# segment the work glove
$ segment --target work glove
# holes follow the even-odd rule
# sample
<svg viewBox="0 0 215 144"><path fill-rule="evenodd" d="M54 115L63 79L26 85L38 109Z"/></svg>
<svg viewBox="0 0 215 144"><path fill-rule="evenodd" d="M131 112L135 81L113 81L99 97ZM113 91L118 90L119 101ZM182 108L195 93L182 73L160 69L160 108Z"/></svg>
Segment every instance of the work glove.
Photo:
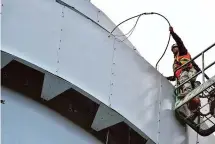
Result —
<svg viewBox="0 0 215 144"><path fill-rule="evenodd" d="M169 30L171 33L174 32L172 25L171 27L170 25Z"/></svg>
<svg viewBox="0 0 215 144"><path fill-rule="evenodd" d="M165 77L167 78L167 80L171 81L175 81L175 77L174 76Z"/></svg>

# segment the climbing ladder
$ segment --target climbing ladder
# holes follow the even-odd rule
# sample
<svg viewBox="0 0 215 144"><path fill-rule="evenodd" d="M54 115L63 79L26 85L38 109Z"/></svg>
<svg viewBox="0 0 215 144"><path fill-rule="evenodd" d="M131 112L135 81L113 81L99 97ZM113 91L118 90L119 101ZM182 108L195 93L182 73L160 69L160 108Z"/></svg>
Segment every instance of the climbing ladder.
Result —
<svg viewBox="0 0 215 144"><path fill-rule="evenodd" d="M179 119L181 121L186 124L187 124L200 135L203 136L207 136L215 132L215 74L214 76L210 78L205 74L205 70L206 70L215 64L215 61L205 67L204 62L204 54L213 47L215 46L215 43L214 43L191 60L177 69L183 68L183 67L192 62L196 59L201 56L202 58L202 69L193 76L181 84L177 85L176 90L175 88L176 96L176 100L175 109L176 115ZM200 84L196 87L182 99L178 99L177 95L183 85L199 75L200 74L202 74L202 84ZM200 98L201 102L200 106L197 105L197 109L192 110L192 111L188 108L190 103L194 101L197 97ZM206 77L207 81L204 81Z"/></svg>

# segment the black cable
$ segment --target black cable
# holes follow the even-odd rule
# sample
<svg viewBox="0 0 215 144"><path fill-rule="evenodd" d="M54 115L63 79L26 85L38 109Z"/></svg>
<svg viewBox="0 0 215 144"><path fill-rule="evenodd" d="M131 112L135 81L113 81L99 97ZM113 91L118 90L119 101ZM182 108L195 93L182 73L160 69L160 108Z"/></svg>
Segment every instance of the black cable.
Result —
<svg viewBox="0 0 215 144"><path fill-rule="evenodd" d="M141 16L139 16L136 21L135 25L134 26L130 31L130 34L123 40L122 41L122 42L129 38L131 36L135 29L139 20Z"/></svg>
<svg viewBox="0 0 215 144"><path fill-rule="evenodd" d="M128 30L130 31L125 34L121 35L113 35L119 37L129 35L127 34L131 35L130 32L131 34L134 30L139 20L140 16L139 16L136 21L133 27L131 28L133 29Z"/></svg>
<svg viewBox="0 0 215 144"><path fill-rule="evenodd" d="M165 54L169 45L170 40L171 36L171 33L169 33L169 36L167 44L165 49L162 55L156 64L156 70L157 68L159 63ZM170 28L171 26L171 25L168 19L164 16L158 13L153 13L156 14L164 18L167 22L169 26Z"/></svg>
<svg viewBox="0 0 215 144"><path fill-rule="evenodd" d="M116 30L115 29L125 22L132 19L142 15L145 13L141 14L139 14L135 16L129 18L123 21L114 27L114 28L110 33L110 34L114 33L112 32Z"/></svg>
<svg viewBox="0 0 215 144"><path fill-rule="evenodd" d="M109 36L110 38L110 36L117 27L119 27L119 26L127 21L132 19L138 17L138 18L135 25L132 29L133 29L131 33L126 39L132 34L134 30L139 19L142 15L150 15L154 14L160 16L166 20L170 28L171 25L169 21L166 17L161 14L155 12L151 12L149 13L145 12L140 14L139 14L135 16L129 18L123 21L116 26L115 27L111 32ZM169 35L169 36L167 44L165 49L162 55L156 64L156 70L157 68L159 63L165 54L167 49L168 48L171 36L170 32ZM130 29L129 33L131 31Z"/></svg>
<svg viewBox="0 0 215 144"><path fill-rule="evenodd" d="M171 25L168 19L164 16L158 13L154 12L150 13L153 14L155 14L160 16L164 18L167 22L170 27Z"/></svg>
<svg viewBox="0 0 215 144"><path fill-rule="evenodd" d="M169 45L170 40L171 36L171 33L169 33L169 36L167 44L165 49L162 55L158 61L157 60L156 66L156 70L157 68L159 63L165 54Z"/></svg>

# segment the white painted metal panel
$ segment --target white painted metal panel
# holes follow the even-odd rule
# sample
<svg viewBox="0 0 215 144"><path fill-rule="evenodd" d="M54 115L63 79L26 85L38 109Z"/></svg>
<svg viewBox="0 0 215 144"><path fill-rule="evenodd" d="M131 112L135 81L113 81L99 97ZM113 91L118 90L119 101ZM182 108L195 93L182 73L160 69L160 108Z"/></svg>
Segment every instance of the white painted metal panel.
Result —
<svg viewBox="0 0 215 144"><path fill-rule="evenodd" d="M73 11L66 8L64 11L65 15L63 23L63 30L61 36L62 41L59 52L59 70L58 75L80 87L103 102L108 105L108 98L110 87L110 80L112 60L114 38L109 38L107 34L104 30L100 29L94 24L87 19L84 18Z"/></svg>
<svg viewBox="0 0 215 144"><path fill-rule="evenodd" d="M62 1L73 7L84 14L92 19L96 22L98 21L98 15L99 9L94 6L91 2L84 0L60 0Z"/></svg>
<svg viewBox="0 0 215 144"><path fill-rule="evenodd" d="M115 51L113 61L115 62L115 66L112 68L114 73L112 80L113 84L112 89L112 95L110 99L111 103L111 107L116 110L139 128L154 141L159 141L160 144L170 144L177 141L180 144L184 141L185 137L185 132L177 122L174 116L174 112L173 108L174 104L173 90L173 86L147 62L143 58L138 55L132 50L130 48L126 47L124 43L115 42ZM163 140L171 133L171 139ZM166 111L169 111L167 117L164 117ZM160 122L162 119L162 128ZM169 123L165 123L165 121L169 121ZM159 137L161 132L162 137ZM171 127L168 129L165 127Z"/></svg>
<svg viewBox="0 0 215 144"><path fill-rule="evenodd" d="M110 32L117 26L101 11L99 11L98 14L98 24L99 24L109 31ZM118 28L116 28L113 32L112 34L117 36L116 37L116 38L122 40L124 40L124 43L126 43L128 47L133 48L131 49L135 49L135 48L132 44L127 38L126 40L126 36L121 36L124 35L120 29Z"/></svg>
<svg viewBox="0 0 215 144"><path fill-rule="evenodd" d="M158 101L158 96L160 89L160 78L159 73L155 71L153 67L146 62L143 58L138 55L130 48L126 47L124 43L116 42L114 46L116 48L113 60L115 62L115 66L113 68L114 75L112 79L113 83L112 90L112 95L110 99L111 103L111 107L115 109L130 121L133 123L148 135L151 139L156 140L157 132L158 125L157 120L159 108Z"/></svg>
<svg viewBox="0 0 215 144"><path fill-rule="evenodd" d="M182 127L180 123L174 118L174 112L173 110L165 109L167 110L162 110L160 115L159 132L159 136L158 141L159 139L159 144L187 144L187 140L185 127Z"/></svg>
<svg viewBox="0 0 215 144"><path fill-rule="evenodd" d="M24 144L101 144L101 142L81 128L65 118L49 109L40 104L39 104L32 100L27 98L21 94L11 91L10 89L2 88L1 95L5 101L5 105L1 104L1 129L2 133L1 138L1 142L4 144L17 144L15 143Z"/></svg>
<svg viewBox="0 0 215 144"><path fill-rule="evenodd" d="M91 3L85 0L58 0L61 1L67 4L75 9L79 11L85 15L90 18L97 23L109 31L109 32L112 31L115 26L115 25L101 10L96 7ZM122 35L122 32L118 29L117 28L114 32L114 34L121 35Z"/></svg>
<svg viewBox="0 0 215 144"><path fill-rule="evenodd" d="M179 123L175 117L174 110L174 104L175 98L173 95L173 86L168 83L170 82L166 81L162 76L161 86L162 85L159 98L161 106L160 108L159 125L159 143L162 144L186 144L186 140L187 140L185 133L186 134L185 128Z"/></svg>
<svg viewBox="0 0 215 144"><path fill-rule="evenodd" d="M35 64L45 69L50 71L55 72L57 68L57 50L59 45L60 35L60 28L62 16L62 7L53 0L35 0L31 1L27 0L3 0L2 15L2 50L3 50L11 54L15 55Z"/></svg>
<svg viewBox="0 0 215 144"><path fill-rule="evenodd" d="M112 108L118 112L130 122L141 130L146 134L154 141L162 140L160 144L172 144L171 141L180 141L181 137L185 136L174 117L173 111L170 107L175 104L172 96L173 88L169 82L165 79L146 61L133 50L125 44L115 41L112 37L108 38L109 33L79 14L65 7L64 8L53 0L39 0L35 1L21 0L3 0L2 42L2 49L7 52L12 54L40 67L65 79L84 91ZM169 141L165 141L160 139L167 137L173 130L175 133L171 137ZM166 129L166 126L171 127L171 129ZM87 8L86 4L83 8ZM165 123L166 120L170 123ZM159 125L162 123L162 127Z"/></svg>
<svg viewBox="0 0 215 144"><path fill-rule="evenodd" d="M110 32L115 28L115 24L100 10L91 3L85 0L61 0L64 2L69 5L75 9L79 11L85 15L90 18L101 26L105 28L106 30ZM123 35L123 34L118 28L112 33L115 35ZM129 47L134 48L134 47L131 42L126 39L124 42L129 46ZM125 37L117 37L119 38L124 41Z"/></svg>

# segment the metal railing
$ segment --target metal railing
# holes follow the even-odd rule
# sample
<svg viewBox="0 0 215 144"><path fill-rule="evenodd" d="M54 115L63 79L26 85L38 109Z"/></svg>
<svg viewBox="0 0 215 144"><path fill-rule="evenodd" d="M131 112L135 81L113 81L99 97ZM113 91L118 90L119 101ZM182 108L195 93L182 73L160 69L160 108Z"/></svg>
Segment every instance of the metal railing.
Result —
<svg viewBox="0 0 215 144"><path fill-rule="evenodd" d="M179 88L180 88L186 83L192 79L196 77L200 74L202 73L202 83L206 82L205 81L205 78L209 79L209 77L205 74L205 70L206 70L215 64L215 61L210 64L209 65L205 67L204 60L204 56L205 52L206 52L211 49L211 48L215 46L215 43L214 43L207 48L197 55L192 59L188 62L178 68L173 72L175 72L180 69L184 67L192 62L199 57L202 56L202 69L190 78L184 82L178 85L175 89L175 90L179 90Z"/></svg>
<svg viewBox="0 0 215 144"><path fill-rule="evenodd" d="M186 116L185 118L183 114L182 116L177 110L176 115L187 124L194 130L198 133L197 136L197 140L198 138L198 134L202 136L207 136L214 132L215 130L215 123L210 119L212 116L211 111L207 112L209 113L204 114L199 110L203 109L206 106L211 105L214 100L212 101L208 101L206 105L205 103L204 105L199 107L194 111L193 111L191 116ZM176 85L175 92L180 91L180 89L184 84L188 82L192 79L196 77L200 74L202 73L202 84L205 83L205 78L210 79L205 73L206 70L215 64L215 61L210 64L207 66L205 66L205 53L213 47L215 46L215 43L213 43L213 44L204 50L188 62L178 68L173 72L175 72L180 69L191 63L195 65L194 60L201 56L202 58L202 66L201 70L197 65L198 68L197 73L182 83L178 85ZM212 124L214 125L207 129L204 129L201 125L207 121L209 120ZM194 121L195 117L194 119L192 119L193 115L194 117L198 116L198 120L197 125ZM201 117L207 118L205 119L201 122L200 121ZM202 98L209 98L204 96L203 91L202 92ZM206 89L203 90L207 90L207 87ZM213 93L215 92L213 91L212 91ZM211 93L208 94L211 95Z"/></svg>

